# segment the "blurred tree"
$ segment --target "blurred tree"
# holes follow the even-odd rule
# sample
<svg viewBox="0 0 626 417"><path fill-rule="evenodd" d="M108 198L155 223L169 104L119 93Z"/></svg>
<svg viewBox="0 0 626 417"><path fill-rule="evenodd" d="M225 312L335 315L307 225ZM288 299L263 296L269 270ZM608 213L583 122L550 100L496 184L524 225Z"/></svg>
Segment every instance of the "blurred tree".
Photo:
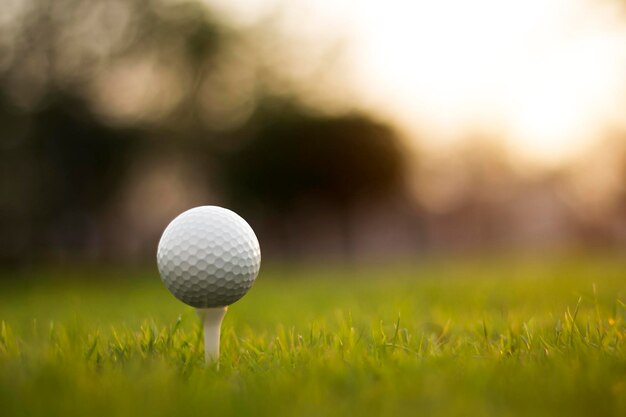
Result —
<svg viewBox="0 0 626 417"><path fill-rule="evenodd" d="M3 145L0 160L3 168L1 185L2 189L0 227L3 231L0 253L3 261L35 259L44 253L55 253L60 254L72 252L76 255L83 255L91 249L86 243L95 237L102 218L102 212L114 191L119 186L130 163L139 139L137 132L125 129L116 129L102 123L90 113L82 100L60 93L56 95L49 93L47 106L27 115L9 117L10 111L5 104L0 112L0 119L9 119L12 123L3 125Z"/></svg>
<svg viewBox="0 0 626 417"><path fill-rule="evenodd" d="M361 204L366 206L377 200L393 198L405 195L405 159L397 136L389 126L362 115L335 116L331 117L310 114L296 105L285 103L279 104L267 102L259 111L251 123L248 140L230 154L224 176L226 188L232 201L245 212L253 207L271 213L284 221L289 221L289 213L298 207L311 202L319 202L331 207L341 218L338 223L343 225L345 249L350 252L353 238L350 228L350 219Z"/></svg>
<svg viewBox="0 0 626 417"><path fill-rule="evenodd" d="M313 196L341 207L349 206L370 198L389 195L402 191L404 176L404 159L397 138L390 127L361 115L329 117L313 116L295 107L272 114L263 114L257 117L258 125L249 141L231 154L227 169L228 188L234 200L271 206L279 210L288 210L291 205Z"/></svg>
<svg viewBox="0 0 626 417"><path fill-rule="evenodd" d="M113 197L125 179L127 169L139 155L163 143L150 141L159 127L165 126L179 138L207 136L199 127L196 105L197 84L220 45L220 29L208 14L207 9L197 2L170 2L134 0L26 0L8 4L0 23L0 162L3 171L0 181L0 227L4 231L0 243L0 263L13 263L52 255L57 258L66 254L83 257L102 248L106 233L105 216ZM118 85L107 82L118 66L127 78L132 68L131 62L148 62L151 67L174 68L177 76L170 90L176 90L178 99L158 118L147 118L150 107L129 118L111 117L120 113L117 97L123 97L126 91L114 90ZM127 87L131 90L150 78L143 77ZM102 103L103 90L113 104ZM155 78L156 86L147 86L148 90L160 86L162 80ZM156 99L166 102L169 90ZM144 120L155 120L151 126Z"/></svg>

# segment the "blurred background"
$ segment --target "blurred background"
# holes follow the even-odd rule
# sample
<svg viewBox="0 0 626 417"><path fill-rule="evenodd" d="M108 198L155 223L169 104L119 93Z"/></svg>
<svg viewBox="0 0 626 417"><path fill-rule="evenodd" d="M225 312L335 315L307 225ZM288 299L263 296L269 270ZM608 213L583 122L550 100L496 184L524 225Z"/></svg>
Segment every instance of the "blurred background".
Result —
<svg viewBox="0 0 626 417"><path fill-rule="evenodd" d="M218 0L3 0L0 14L0 264L6 268L40 264L153 262L160 233L171 219L187 208L210 203L230 207L246 218L258 234L265 260L364 260L409 259L430 254L584 251L626 252L626 2L619 0L442 1Z"/></svg>

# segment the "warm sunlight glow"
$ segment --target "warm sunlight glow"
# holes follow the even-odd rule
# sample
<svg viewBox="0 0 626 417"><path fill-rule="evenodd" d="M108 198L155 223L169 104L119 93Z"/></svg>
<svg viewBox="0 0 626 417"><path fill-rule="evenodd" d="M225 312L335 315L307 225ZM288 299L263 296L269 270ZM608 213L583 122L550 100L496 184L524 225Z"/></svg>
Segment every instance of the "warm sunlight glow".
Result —
<svg viewBox="0 0 626 417"><path fill-rule="evenodd" d="M222 9L230 9L234 20L250 20L251 10L261 16L264 4L268 10L284 8L302 11L302 25L310 34L312 25L326 36L329 30L336 30L338 39L348 39L346 47L348 80L353 90L353 100L356 105L381 113L399 123L429 146L445 143L477 133L502 136L521 157L551 164L563 162L600 137L607 128L624 122L623 108L626 103L626 19L622 3L608 0L543 0L511 1L494 0L388 1L364 0L360 1L302 0L287 2L256 0L221 2Z"/></svg>
<svg viewBox="0 0 626 417"><path fill-rule="evenodd" d="M520 2L443 0L435 2L369 2L367 7L354 9L360 14L354 17L357 27L355 62L361 68L358 73L363 92L374 107L385 109L402 122L441 140L458 138L476 130L490 134L502 134L509 139L514 149L530 157L554 163L570 156L599 134L606 125L616 121L626 101L626 26L613 3L580 1L541 0Z"/></svg>

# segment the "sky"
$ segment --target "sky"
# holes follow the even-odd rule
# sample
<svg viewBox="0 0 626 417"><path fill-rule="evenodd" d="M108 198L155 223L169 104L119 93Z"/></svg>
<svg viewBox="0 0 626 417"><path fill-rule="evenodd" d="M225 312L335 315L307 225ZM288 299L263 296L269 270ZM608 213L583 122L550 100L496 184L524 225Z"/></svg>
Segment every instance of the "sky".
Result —
<svg viewBox="0 0 626 417"><path fill-rule="evenodd" d="M296 51L339 40L342 46L341 66L325 94L332 95L341 89L341 98L352 106L382 115L395 123L426 147L445 147L471 136L482 135L503 138L507 147L521 158L547 165L559 164L579 155L613 129L626 127L626 3L616 0L537 0L515 1L490 0L388 1L362 0L203 0L237 27L250 25L279 9L283 37L290 39Z"/></svg>

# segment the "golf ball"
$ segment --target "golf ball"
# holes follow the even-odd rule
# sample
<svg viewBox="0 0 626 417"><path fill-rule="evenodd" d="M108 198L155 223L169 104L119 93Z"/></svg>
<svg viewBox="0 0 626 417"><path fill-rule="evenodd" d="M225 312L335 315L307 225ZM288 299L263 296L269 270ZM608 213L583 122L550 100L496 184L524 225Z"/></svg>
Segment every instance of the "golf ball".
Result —
<svg viewBox="0 0 626 417"><path fill-rule="evenodd" d="M185 211L173 220L166 228L159 242L157 254L158 267L162 280L169 291L181 301L196 308L220 307L230 305L245 295L254 282L259 270L261 258L259 243L252 229L245 220L231 210L215 206L201 206Z"/></svg>

